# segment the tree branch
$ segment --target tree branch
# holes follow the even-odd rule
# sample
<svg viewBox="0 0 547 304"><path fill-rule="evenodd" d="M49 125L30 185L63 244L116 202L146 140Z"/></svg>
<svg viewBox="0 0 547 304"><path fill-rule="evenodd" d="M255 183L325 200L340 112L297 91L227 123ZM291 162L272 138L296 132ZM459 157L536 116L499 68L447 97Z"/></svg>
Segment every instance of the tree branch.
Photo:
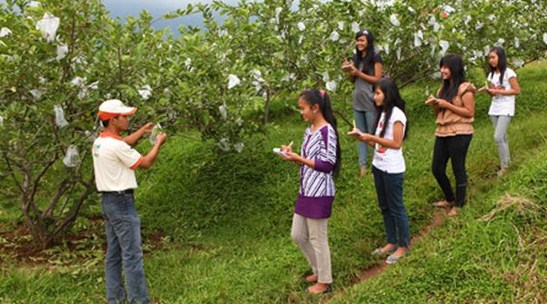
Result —
<svg viewBox="0 0 547 304"><path fill-rule="evenodd" d="M22 187L22 183L18 180L15 174L15 172L11 164L10 159L6 151L2 151L3 157L6 164L8 168L8 171L13 180L17 187L20 191L22 193L24 192Z"/></svg>
<svg viewBox="0 0 547 304"><path fill-rule="evenodd" d="M399 84L399 89L401 89L406 86L426 76L431 73L431 69L430 67L426 67L425 69L415 74L414 75L414 76L404 82L400 85Z"/></svg>
<svg viewBox="0 0 547 304"><path fill-rule="evenodd" d="M64 179L60 184L54 196L51 198L47 208L45 208L40 217L42 219L46 219L44 218L50 217L54 210L57 203L64 194L73 184L66 179Z"/></svg>
<svg viewBox="0 0 547 304"><path fill-rule="evenodd" d="M63 220L57 224L53 235L54 237L75 221L83 204L92 191L92 184L94 177L93 175L88 181L84 181L80 180L80 184L84 185L85 189L80 196L73 212Z"/></svg>

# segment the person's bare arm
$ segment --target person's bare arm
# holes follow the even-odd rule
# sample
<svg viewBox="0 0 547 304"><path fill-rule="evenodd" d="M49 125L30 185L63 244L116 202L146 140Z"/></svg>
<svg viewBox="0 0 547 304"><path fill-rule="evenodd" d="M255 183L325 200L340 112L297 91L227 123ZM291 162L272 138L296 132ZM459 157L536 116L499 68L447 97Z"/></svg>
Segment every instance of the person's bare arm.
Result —
<svg viewBox="0 0 547 304"><path fill-rule="evenodd" d="M156 142L152 148L143 158L143 159L139 165L140 168L147 169L151 167L153 165L159 154L160 148L165 142L166 140L166 135L163 133L159 133L156 138Z"/></svg>

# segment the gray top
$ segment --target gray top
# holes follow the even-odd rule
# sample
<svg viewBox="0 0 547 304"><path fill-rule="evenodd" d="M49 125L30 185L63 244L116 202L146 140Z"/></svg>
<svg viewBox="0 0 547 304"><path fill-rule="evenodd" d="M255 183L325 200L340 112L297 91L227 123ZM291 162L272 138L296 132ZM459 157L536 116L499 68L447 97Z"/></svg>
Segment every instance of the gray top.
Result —
<svg viewBox="0 0 547 304"><path fill-rule="evenodd" d="M356 76L355 78L353 95L352 97L353 109L359 111L372 112L376 111L374 102L373 97L374 92L374 88L373 84L366 81L361 78ZM373 61L374 63L379 62L383 62L379 54L375 54ZM361 72L363 69L364 62L361 62L358 68ZM373 75L374 73L374 69L371 71L365 71L366 74Z"/></svg>

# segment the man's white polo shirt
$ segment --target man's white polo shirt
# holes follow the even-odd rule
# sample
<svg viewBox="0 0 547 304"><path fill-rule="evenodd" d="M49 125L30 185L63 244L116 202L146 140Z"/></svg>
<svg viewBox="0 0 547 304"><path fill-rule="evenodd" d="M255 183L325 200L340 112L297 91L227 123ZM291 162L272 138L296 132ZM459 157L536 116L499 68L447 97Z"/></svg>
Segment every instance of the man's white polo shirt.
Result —
<svg viewBox="0 0 547 304"><path fill-rule="evenodd" d="M142 155L122 140L120 136L110 133L102 132L99 137L94 141L92 151L97 190L100 192L107 191L120 191L137 188L137 183L134 170L137 168L143 159Z"/></svg>

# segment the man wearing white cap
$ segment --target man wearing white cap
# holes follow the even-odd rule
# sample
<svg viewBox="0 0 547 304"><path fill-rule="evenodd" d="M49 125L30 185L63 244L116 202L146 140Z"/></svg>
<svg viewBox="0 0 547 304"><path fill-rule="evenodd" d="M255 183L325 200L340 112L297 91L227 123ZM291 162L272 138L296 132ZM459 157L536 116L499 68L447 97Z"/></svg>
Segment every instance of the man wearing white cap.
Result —
<svg viewBox="0 0 547 304"><path fill-rule="evenodd" d="M138 110L134 107L127 107L119 100L112 99L104 102L100 105L98 115L105 128L94 142L92 150L97 190L102 193L102 208L105 220L107 243L107 250L105 260L105 278L107 303L150 303L143 267L143 255L141 246L140 219L135 209L133 191L137 186L134 170L139 167L146 169L153 165L166 138L164 132L157 135L156 141L149 153L144 156L132 148L142 136L152 131L154 124L148 123L135 132L123 138L119 135L129 128L129 116ZM125 293L122 279L122 263L127 285Z"/></svg>

